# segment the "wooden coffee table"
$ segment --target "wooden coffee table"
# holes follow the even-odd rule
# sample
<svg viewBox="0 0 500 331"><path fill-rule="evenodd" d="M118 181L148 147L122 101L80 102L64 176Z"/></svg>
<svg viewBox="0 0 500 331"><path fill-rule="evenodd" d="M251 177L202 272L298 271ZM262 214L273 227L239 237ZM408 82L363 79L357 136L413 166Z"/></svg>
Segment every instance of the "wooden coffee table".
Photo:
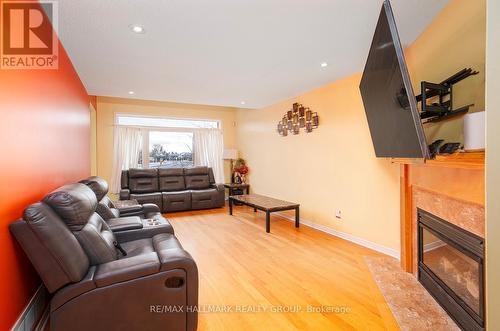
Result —
<svg viewBox="0 0 500 331"><path fill-rule="evenodd" d="M266 232L269 233L270 231L270 214L273 212L288 210L295 210L295 227L299 227L300 220L299 217L299 209L300 205L295 203L281 200L261 195L255 194L248 194L246 195L239 195L229 196L229 214L232 215L233 213L233 202L237 201L243 204L254 208L254 212L258 210L263 210L266 214Z"/></svg>

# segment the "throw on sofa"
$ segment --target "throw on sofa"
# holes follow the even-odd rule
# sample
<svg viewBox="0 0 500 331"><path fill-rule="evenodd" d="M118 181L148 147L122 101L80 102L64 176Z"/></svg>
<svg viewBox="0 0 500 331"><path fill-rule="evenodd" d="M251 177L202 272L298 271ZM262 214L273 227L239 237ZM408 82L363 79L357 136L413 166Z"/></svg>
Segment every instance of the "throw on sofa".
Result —
<svg viewBox="0 0 500 331"><path fill-rule="evenodd" d="M138 169L122 170L120 200L136 199L140 204L149 203L155 204L161 209L163 213L167 212L214 208L218 208L223 207L225 203L224 190L223 184L216 184L215 182L212 168L204 167L194 167L190 168L148 169Z"/></svg>

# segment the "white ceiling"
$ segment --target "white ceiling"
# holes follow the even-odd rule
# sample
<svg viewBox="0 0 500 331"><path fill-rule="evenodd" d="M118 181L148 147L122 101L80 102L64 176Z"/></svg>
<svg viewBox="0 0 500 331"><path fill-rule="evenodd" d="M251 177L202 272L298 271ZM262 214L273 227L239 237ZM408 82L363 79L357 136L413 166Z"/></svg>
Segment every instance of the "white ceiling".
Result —
<svg viewBox="0 0 500 331"><path fill-rule="evenodd" d="M89 94L130 98L128 91L135 91L133 98L201 104L254 108L260 108L302 93L363 69L379 13L382 0L141 0L59 0L59 35ZM402 42L405 46L414 40L446 4L448 0L391 0ZM132 24L142 24L147 31L143 34L134 34L128 26ZM329 64L325 69L319 65L324 61Z"/></svg>

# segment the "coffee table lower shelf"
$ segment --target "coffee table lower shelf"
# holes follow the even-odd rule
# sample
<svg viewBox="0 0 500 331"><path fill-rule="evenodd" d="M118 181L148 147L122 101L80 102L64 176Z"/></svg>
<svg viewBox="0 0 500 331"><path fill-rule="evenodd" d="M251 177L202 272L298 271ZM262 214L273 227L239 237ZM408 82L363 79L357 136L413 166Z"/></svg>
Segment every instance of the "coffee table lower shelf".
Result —
<svg viewBox="0 0 500 331"><path fill-rule="evenodd" d="M280 200L265 196L256 194L248 194L246 195L241 195L229 196L229 214L233 216L233 204L235 201L240 203L254 208L254 213L258 210L264 211L266 214L266 232L269 233L270 231L270 213L275 212L289 210L295 210L295 227L299 228L300 222L300 205L298 204L286 201Z"/></svg>

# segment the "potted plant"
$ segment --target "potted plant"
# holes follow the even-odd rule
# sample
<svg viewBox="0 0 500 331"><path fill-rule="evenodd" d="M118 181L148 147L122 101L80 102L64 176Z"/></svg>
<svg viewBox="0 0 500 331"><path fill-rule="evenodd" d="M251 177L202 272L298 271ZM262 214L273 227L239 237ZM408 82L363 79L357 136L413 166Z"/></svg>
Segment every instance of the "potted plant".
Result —
<svg viewBox="0 0 500 331"><path fill-rule="evenodd" d="M241 180L241 183L246 183L246 175L248 174L249 170L248 165L247 167L246 162L244 159L240 158L238 158L235 162L234 168L234 172L235 172L234 176L237 177L239 176Z"/></svg>

